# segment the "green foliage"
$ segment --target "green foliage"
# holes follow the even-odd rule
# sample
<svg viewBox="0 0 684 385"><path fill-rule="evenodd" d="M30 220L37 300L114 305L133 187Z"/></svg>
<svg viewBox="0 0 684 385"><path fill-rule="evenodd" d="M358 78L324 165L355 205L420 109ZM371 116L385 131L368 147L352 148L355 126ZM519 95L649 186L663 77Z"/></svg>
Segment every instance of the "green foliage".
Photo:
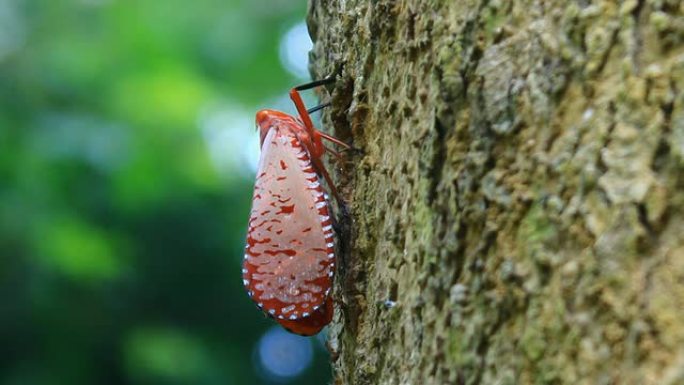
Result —
<svg viewBox="0 0 684 385"><path fill-rule="evenodd" d="M122 270L122 260L125 255L125 250L115 244L114 235L97 229L85 223L79 223L77 218L60 219L41 224L43 228L37 230L33 243L38 249L36 254L40 259L36 264L42 264L44 268L49 269L77 282L102 281L116 278Z"/></svg>
<svg viewBox="0 0 684 385"><path fill-rule="evenodd" d="M199 122L209 107L230 101L249 116L297 82L279 64L278 45L284 32L305 17L305 2L253 0L144 1L124 0L0 0L0 295L4 302L0 306L0 384L257 384L264 381L253 367L254 343L271 324L256 310L243 291L239 274L252 182L237 163L219 173ZM316 367L297 379L298 383L324 383L329 373L322 354ZM236 129L251 133L252 124Z"/></svg>

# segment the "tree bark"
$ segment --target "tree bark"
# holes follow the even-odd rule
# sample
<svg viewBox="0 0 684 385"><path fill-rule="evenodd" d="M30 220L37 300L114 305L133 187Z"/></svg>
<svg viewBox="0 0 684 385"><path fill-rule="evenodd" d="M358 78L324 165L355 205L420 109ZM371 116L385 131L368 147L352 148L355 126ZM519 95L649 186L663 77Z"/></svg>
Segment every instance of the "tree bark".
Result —
<svg viewBox="0 0 684 385"><path fill-rule="evenodd" d="M348 162L337 167L336 180L351 208L350 220L342 221L340 266L334 294L337 308L330 336L336 384L684 384L684 50L684 4L678 0L527 0L310 1L309 26L315 45L311 54L313 74L319 78L342 68L323 127L362 150L360 154L347 153Z"/></svg>

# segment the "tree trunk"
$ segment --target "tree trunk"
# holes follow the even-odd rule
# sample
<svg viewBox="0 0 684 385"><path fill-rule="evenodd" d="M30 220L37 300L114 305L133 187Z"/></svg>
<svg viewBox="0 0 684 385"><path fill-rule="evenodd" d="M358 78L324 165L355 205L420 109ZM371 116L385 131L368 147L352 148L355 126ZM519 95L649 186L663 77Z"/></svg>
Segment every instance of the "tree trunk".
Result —
<svg viewBox="0 0 684 385"><path fill-rule="evenodd" d="M684 64L684 5L678 0L527 0L310 1L309 27L316 46L311 54L313 74L320 78L342 67L323 126L363 151L338 168L336 180L351 208L350 220L342 223L342 253L335 291L337 309L330 336L336 384L684 384Z"/></svg>

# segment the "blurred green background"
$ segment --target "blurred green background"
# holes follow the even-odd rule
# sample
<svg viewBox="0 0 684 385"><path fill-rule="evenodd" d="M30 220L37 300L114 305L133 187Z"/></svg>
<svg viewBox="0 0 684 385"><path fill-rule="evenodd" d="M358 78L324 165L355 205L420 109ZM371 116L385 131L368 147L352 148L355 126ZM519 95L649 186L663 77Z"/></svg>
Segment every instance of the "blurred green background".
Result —
<svg viewBox="0 0 684 385"><path fill-rule="evenodd" d="M290 87L306 80L306 52L310 45L303 22L307 5L301 0L0 0L0 321L0 385L95 384L268 384L273 383L324 384L330 376L327 354L320 337L308 339L287 334L259 313L242 289L240 267L258 149L253 120L256 109L268 107L291 110L286 95Z"/></svg>

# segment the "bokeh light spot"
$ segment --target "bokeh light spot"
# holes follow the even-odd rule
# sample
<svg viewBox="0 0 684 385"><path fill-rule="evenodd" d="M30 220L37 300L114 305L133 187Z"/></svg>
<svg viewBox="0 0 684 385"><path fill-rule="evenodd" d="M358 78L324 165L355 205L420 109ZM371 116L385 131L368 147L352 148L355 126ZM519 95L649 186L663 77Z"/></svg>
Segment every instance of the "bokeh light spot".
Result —
<svg viewBox="0 0 684 385"><path fill-rule="evenodd" d="M304 370L308 368L312 361L313 351L310 340L305 337L301 337L287 332L278 326L274 326L265 333L259 341L257 346L258 364L261 370L262 374L272 381L283 382L287 381L301 374Z"/></svg>
<svg viewBox="0 0 684 385"><path fill-rule="evenodd" d="M40 240L36 242L41 255L40 260L46 267L50 267L66 276L81 282L95 282L104 279L116 278L124 266L120 258L122 251L109 235L103 231L96 228L91 224L80 221L77 217L64 217L54 219L38 225L35 237Z"/></svg>
<svg viewBox="0 0 684 385"><path fill-rule="evenodd" d="M0 0L0 60L18 49L24 44L25 36L25 27L23 18L18 11L17 6L14 1L8 0Z"/></svg>
<svg viewBox="0 0 684 385"><path fill-rule="evenodd" d="M313 44L311 40L305 23L301 22L288 30L282 39L280 45L280 59L283 67L295 76L301 79L309 79L308 62L308 52L313 48Z"/></svg>
<svg viewBox="0 0 684 385"><path fill-rule="evenodd" d="M255 175L259 159L259 152L258 133L255 128L254 115L247 112L246 108L229 103L223 103L206 107L199 117L199 125L206 145L209 151L213 165L223 177L229 177L237 173L244 177L251 177Z"/></svg>
<svg viewBox="0 0 684 385"><path fill-rule="evenodd" d="M127 367L131 376L139 380L166 379L188 383L194 380L199 380L207 375L207 353L204 345L196 337L178 330L159 328L144 328L132 332L125 341L124 349Z"/></svg>

